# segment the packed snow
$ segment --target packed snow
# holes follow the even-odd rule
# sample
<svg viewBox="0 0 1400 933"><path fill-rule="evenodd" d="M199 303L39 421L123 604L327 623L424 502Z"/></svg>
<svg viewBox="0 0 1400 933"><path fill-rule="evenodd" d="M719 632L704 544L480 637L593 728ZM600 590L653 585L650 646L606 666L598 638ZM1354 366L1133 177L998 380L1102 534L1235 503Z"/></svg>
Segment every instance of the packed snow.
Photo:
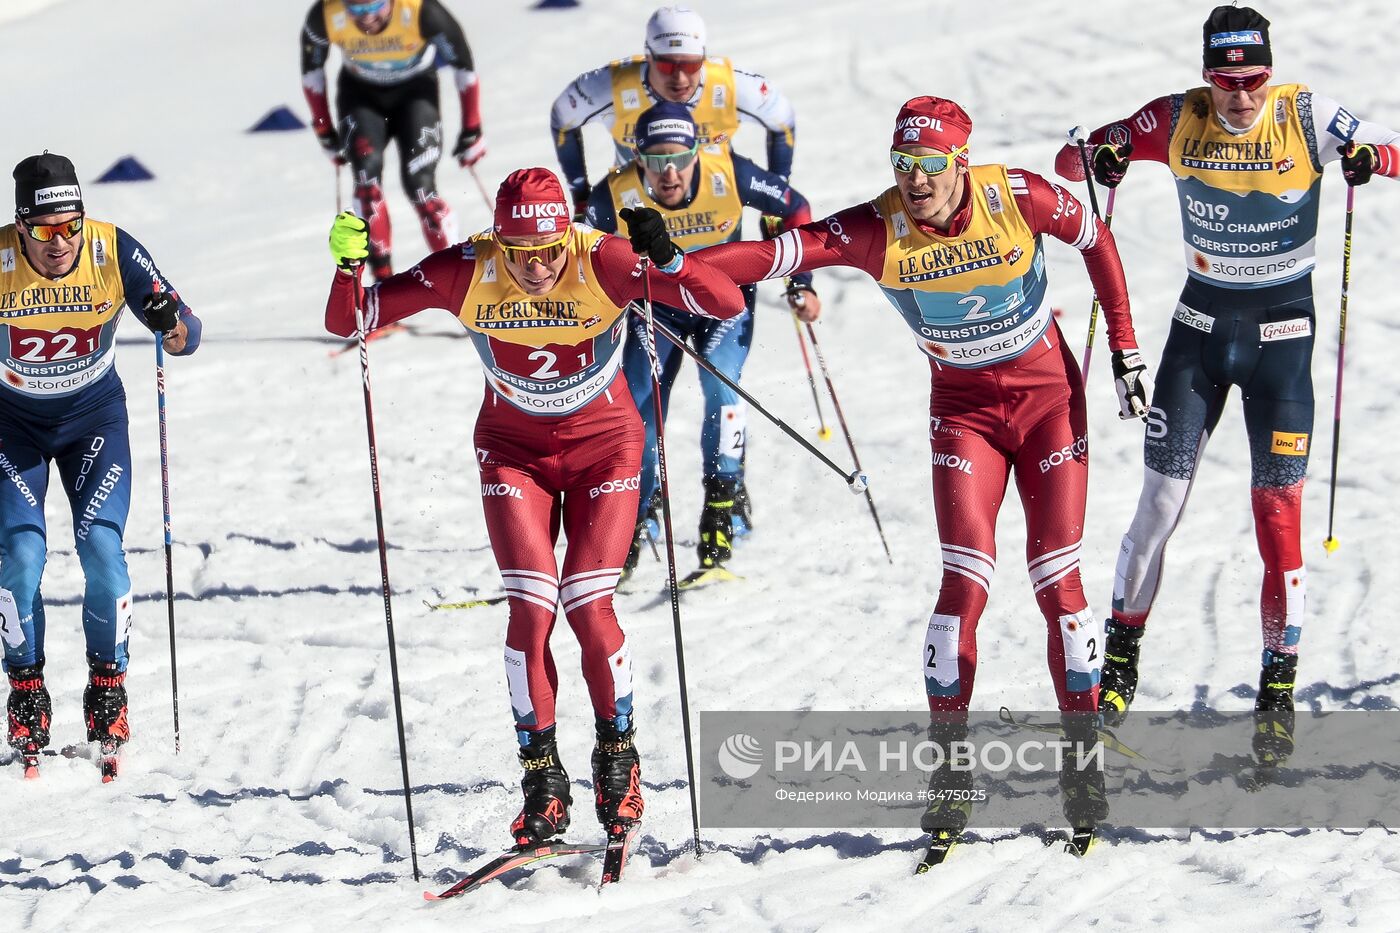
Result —
<svg viewBox="0 0 1400 933"><path fill-rule="evenodd" d="M38 782L0 770L0 926L36 930L561 929L998 929L1214 925L1235 930L1393 926L1400 903L1400 844L1390 831L1113 833L1083 864L1028 837L966 845L933 874L913 879L918 830L707 831L715 851L694 857L669 606L657 598L666 573L648 554L617 611L631 639L648 816L625 882L599 890L595 861L559 861L440 905L420 899L507 844L519 779L501 660L505 607L429 612L424 603L500 592L479 503L470 434L483 386L476 358L447 313L426 312L370 352L422 883L410 877L357 359L322 330L335 176L309 132L246 134L275 105L304 114L296 54L304 2L6 0L0 35L10 90L0 165L48 148L76 161L92 216L118 223L140 238L206 324L197 355L167 361L182 750L172 740L152 342L128 321L119 362L131 409L135 488L126 544L139 601L129 682L133 736L119 781L103 786L89 756L45 758ZM682 606L692 709L921 709L920 648L939 573L929 480L926 364L872 282L847 269L816 274L826 310L818 330L895 556L886 563L864 502L777 430L753 417L748 462L757 531L731 565L745 581L688 596ZM1199 81L1200 25L1211 3L1085 4L1036 0L1010 5L710 0L702 4L712 50L765 75L794 101L800 122L793 180L821 214L873 197L891 182L885 154L895 110L911 95L954 97L974 116L973 156L1047 174L1068 127L1099 124ZM1391 615L1400 547L1389 528L1400 468L1395 459L1400 245L1389 233L1400 189L1384 178L1357 192L1336 554L1324 557L1344 187L1334 167L1326 179L1318 248L1317 426L1303 521L1309 593L1298 694L1301 708L1392 708L1400 667ZM1248 709L1259 665L1259 572L1248 502L1248 448L1233 400L1211 444L1180 529L1144 648L1140 709ZM517 166L556 166L547 128L550 102L577 73L640 51L647 0L590 0L565 11L446 0L465 27L481 78L488 189ZM1365 118L1400 126L1400 93L1382 75L1400 25L1395 5L1372 0L1341 5L1269 1L1278 80L1308 82ZM1001 566L981 627L978 708L1053 709L1042 623L1020 565L1025 536L1019 504L1009 496L1000 523ZM1169 173L1146 164L1129 173L1114 217L1145 357L1155 364L1184 273ZM1142 426L1119 421L1103 344L1090 382L1092 478L1082 569L1093 608L1106 613L1118 543L1137 501ZM46 598L55 748L82 743L81 580L62 494L50 493ZM779 287L765 287L745 387L815 439L812 401ZM668 446L682 573L691 564L699 504L699 395L690 367L675 391ZM560 748L576 784L575 837L595 834L587 775L592 722L569 628L559 625ZM1067 341L1081 349L1091 297L1081 261L1067 246L1048 243L1051 282ZM489 216L469 176L447 159L437 175L467 234ZM387 172L400 269L425 249L394 167ZM157 180L124 186L89 183L121 156L136 155ZM609 159L603 132L589 128L590 170L597 176ZM762 160L762 134L745 129L736 148ZM457 134L456 95L444 93L445 139ZM824 450L845 462L839 430Z"/></svg>

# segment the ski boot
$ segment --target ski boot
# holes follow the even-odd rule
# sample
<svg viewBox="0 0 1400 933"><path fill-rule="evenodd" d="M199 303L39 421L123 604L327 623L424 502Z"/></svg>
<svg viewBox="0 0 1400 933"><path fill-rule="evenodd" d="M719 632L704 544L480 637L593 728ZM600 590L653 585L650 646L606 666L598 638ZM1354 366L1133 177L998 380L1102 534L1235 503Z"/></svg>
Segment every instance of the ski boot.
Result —
<svg viewBox="0 0 1400 933"><path fill-rule="evenodd" d="M625 729L619 729L613 721L599 719L596 724L596 743L591 759L597 817L605 830L607 845L603 860L602 883L607 884L621 881L630 850L639 828L644 809L644 802L641 795L639 757L634 744L635 728L629 723Z"/></svg>
<svg viewBox="0 0 1400 933"><path fill-rule="evenodd" d="M1094 754L1094 747L1098 742L1096 715L1088 712L1061 713L1061 725L1066 745L1059 775L1063 812L1071 827L1071 837L1066 846L1067 851L1081 857L1088 853L1096 840L1097 824L1107 817L1109 811L1104 773L1095 762L1103 758Z"/></svg>
<svg viewBox="0 0 1400 933"><path fill-rule="evenodd" d="M1294 733L1295 717L1293 692L1296 679L1297 655L1282 655L1265 650L1254 714L1253 751L1263 767L1276 767L1285 763L1294 750Z"/></svg>
<svg viewBox="0 0 1400 933"><path fill-rule="evenodd" d="M736 487L731 515L731 537L736 540L747 536L752 532L753 526L751 514L751 505L745 479L741 476Z"/></svg>
<svg viewBox="0 0 1400 933"><path fill-rule="evenodd" d="M102 781L106 783L112 781L118 774L120 749L129 739L127 692L124 685L126 673L118 670L117 663L89 659L89 680L84 692L84 714L88 741L98 741L101 760Z"/></svg>
<svg viewBox="0 0 1400 933"><path fill-rule="evenodd" d="M941 764L931 772L928 790L928 806L920 820L920 828L931 837L926 853L915 869L915 874L921 874L944 861L959 841L971 815L973 780L972 771L965 768L954 769L951 764L958 752L953 743L966 743L968 736L968 726L965 720L935 720L929 725L928 740L942 752L934 756Z"/></svg>
<svg viewBox="0 0 1400 933"><path fill-rule="evenodd" d="M591 758L597 817L610 836L617 832L624 832L641 819L644 808L640 787L639 757L634 744L635 727L629 724L625 730L619 730L612 721L598 720L596 726L596 743Z"/></svg>
<svg viewBox="0 0 1400 933"><path fill-rule="evenodd" d="M700 541L697 549L701 567L706 569L725 564L732 555L731 538L733 531L732 519L735 502L737 484L735 480L716 477L706 477L704 481L705 501L699 523Z"/></svg>
<svg viewBox="0 0 1400 933"><path fill-rule="evenodd" d="M1105 622L1105 637L1102 672L1098 709L1103 716L1105 724L1111 727L1120 725L1126 717L1126 713L1134 698L1138 680L1139 643L1144 630L1143 626L1130 626L1110 619Z"/></svg>
<svg viewBox="0 0 1400 933"><path fill-rule="evenodd" d="M518 754L524 773L522 778L523 808L513 821L510 830L517 846L525 847L541 843L566 831L569 825L569 807L572 802L569 778L559 759L555 738L555 727L551 727L531 734L529 742L521 747Z"/></svg>
<svg viewBox="0 0 1400 933"><path fill-rule="evenodd" d="M7 702L8 722L8 742L21 756L27 777L38 777L38 753L50 742L51 701L44 682L42 660L31 666L11 668L8 673L10 690Z"/></svg>

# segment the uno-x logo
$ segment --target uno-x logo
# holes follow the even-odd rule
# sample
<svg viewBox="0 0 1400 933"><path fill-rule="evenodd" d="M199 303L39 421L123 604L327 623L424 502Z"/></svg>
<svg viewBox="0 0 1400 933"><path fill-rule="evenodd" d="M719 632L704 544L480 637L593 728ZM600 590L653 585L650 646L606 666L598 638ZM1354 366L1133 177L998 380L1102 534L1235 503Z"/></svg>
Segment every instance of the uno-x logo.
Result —
<svg viewBox="0 0 1400 933"><path fill-rule="evenodd" d="M1271 436L1271 452L1278 455L1289 456L1307 456L1309 447L1309 435L1305 433L1291 433L1274 431Z"/></svg>

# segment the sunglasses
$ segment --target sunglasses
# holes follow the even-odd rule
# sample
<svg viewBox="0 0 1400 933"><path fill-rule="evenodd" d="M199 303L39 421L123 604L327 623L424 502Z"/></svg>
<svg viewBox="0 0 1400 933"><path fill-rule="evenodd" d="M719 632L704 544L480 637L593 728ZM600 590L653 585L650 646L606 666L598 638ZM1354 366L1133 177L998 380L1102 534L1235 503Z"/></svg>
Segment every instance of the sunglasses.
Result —
<svg viewBox="0 0 1400 933"><path fill-rule="evenodd" d="M967 152L969 146L965 144L949 153L938 153L927 156L916 156L896 150L890 150L890 160L894 169L901 173L911 173L916 164L925 175L938 175L948 170L959 156Z"/></svg>
<svg viewBox="0 0 1400 933"><path fill-rule="evenodd" d="M1243 91L1252 92L1265 85L1272 76L1272 68L1266 67L1255 71L1239 73L1207 69L1205 73L1206 78L1216 87L1226 91Z"/></svg>
<svg viewBox="0 0 1400 933"><path fill-rule="evenodd" d="M560 256L567 248L568 231L553 241L539 245L527 246L507 244L496 236L496 244L501 250L506 261L510 263L528 267L530 262L537 261L547 266Z"/></svg>
<svg viewBox="0 0 1400 933"><path fill-rule="evenodd" d="M699 72L704 64L704 59L679 60L677 59L653 57L651 64L663 75L672 75L678 70L687 75L693 75Z"/></svg>
<svg viewBox="0 0 1400 933"><path fill-rule="evenodd" d="M344 5L351 16L358 17L368 16L378 12L388 5L388 0L372 0L372 2L356 3L348 2Z"/></svg>
<svg viewBox="0 0 1400 933"><path fill-rule="evenodd" d="M698 144L683 152L671 154L650 154L638 152L638 157L645 170L659 175L664 173L669 166L679 172L683 171L691 165L698 156Z"/></svg>
<svg viewBox="0 0 1400 933"><path fill-rule="evenodd" d="M83 231L84 217L80 215L73 219L65 222L54 224L34 224L22 218L22 222L30 237L39 242L48 242L56 237L71 238Z"/></svg>

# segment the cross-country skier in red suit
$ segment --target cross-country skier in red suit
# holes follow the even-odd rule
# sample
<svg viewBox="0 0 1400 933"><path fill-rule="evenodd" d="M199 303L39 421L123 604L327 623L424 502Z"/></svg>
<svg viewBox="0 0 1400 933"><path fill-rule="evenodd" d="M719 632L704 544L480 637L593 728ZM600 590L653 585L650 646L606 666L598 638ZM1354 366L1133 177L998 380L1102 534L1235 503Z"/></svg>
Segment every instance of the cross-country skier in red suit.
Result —
<svg viewBox="0 0 1400 933"><path fill-rule="evenodd" d="M971 119L955 102L920 96L899 111L890 154L896 184L874 199L765 241L722 244L700 254L741 284L838 264L861 269L877 280L929 359L932 377L930 434L933 457L933 486L943 566L941 586L922 653L929 706L936 713L963 713L970 706L976 662L975 628L987 600L995 560L994 523L1013 471L1028 524L1026 559L1037 602L1048 626L1048 663L1061 711L1094 711L1101 659L1101 630L1086 602L1078 573L1088 471L1085 402L1076 362L1064 344L1048 303L1041 237L1047 233L1080 250L1106 315L1123 418L1145 413L1144 386L1121 265L1110 232L1067 191L1033 173L1000 165L967 165Z"/></svg>
<svg viewBox="0 0 1400 933"><path fill-rule="evenodd" d="M744 311L744 297L733 283L701 260L676 250L655 210L622 211L631 241L570 223L570 209L556 177L541 167L510 174L497 193L494 229L433 255L362 293L366 328L372 331L428 308L446 308L463 322L481 356L487 385L474 436L488 533L510 603L504 662L524 773L524 807L510 828L518 844L532 844L564 832L569 823L570 782L557 753L555 735L556 668L548 642L559 607L581 643L583 671L596 716L597 742L592 760L598 817L611 833L638 821L643 809L634 736L630 650L611 602L635 526L643 428L621 369L627 303L644 298L644 275L654 301L707 316L730 318ZM359 264L367 254L364 221L348 213L336 217L331 249L340 265L327 303L326 328L342 337L354 333ZM561 573L553 551L561 526L569 542Z"/></svg>

